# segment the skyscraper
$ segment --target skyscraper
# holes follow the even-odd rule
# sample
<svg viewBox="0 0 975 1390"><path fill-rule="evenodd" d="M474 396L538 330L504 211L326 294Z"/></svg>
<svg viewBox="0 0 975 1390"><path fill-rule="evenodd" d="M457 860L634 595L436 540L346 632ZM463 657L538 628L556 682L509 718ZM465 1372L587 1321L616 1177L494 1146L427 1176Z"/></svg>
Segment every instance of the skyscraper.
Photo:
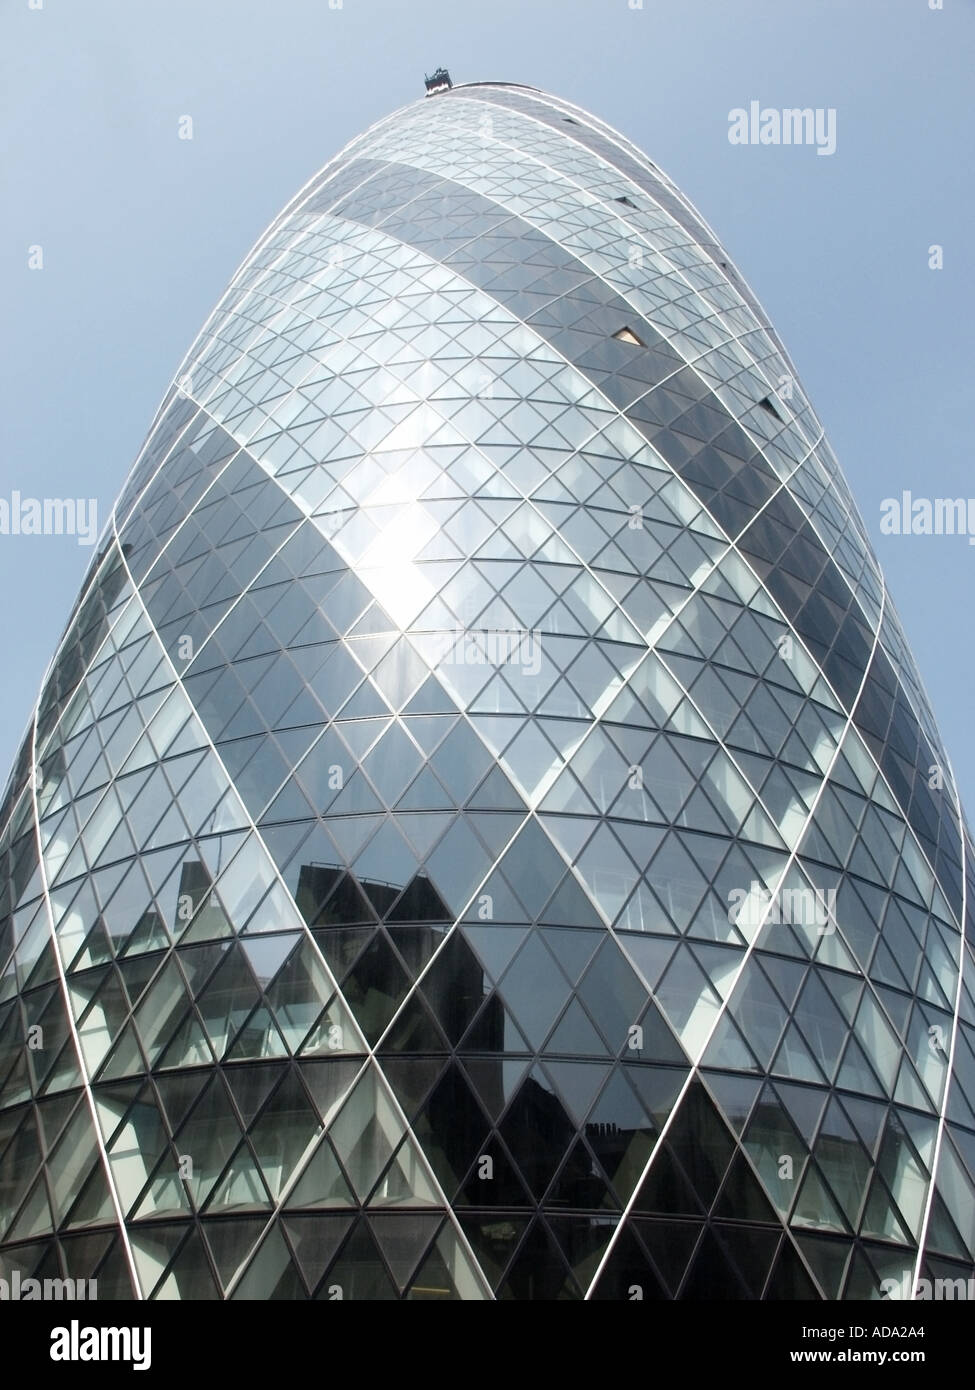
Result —
<svg viewBox="0 0 975 1390"><path fill-rule="evenodd" d="M114 511L47 674L0 811L0 1277L96 1279L99 1298L902 1298L923 1278L968 1278L975 1267L975 1004L967 940L972 857L951 770L862 521L784 347L714 234L670 180L624 138L572 104L505 82L455 86L436 73L427 95L359 136L295 197L242 264L173 380Z"/></svg>

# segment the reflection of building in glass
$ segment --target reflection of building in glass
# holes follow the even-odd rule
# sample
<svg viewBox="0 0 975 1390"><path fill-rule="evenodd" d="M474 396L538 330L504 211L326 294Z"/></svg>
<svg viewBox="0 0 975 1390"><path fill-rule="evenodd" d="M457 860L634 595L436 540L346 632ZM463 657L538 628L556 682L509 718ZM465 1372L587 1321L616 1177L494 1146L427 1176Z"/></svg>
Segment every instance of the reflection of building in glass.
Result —
<svg viewBox="0 0 975 1390"><path fill-rule="evenodd" d="M969 1276L975 1251L975 1007L964 925L969 846L945 754L861 522L804 392L760 306L682 193L628 141L572 105L512 84L456 86L437 73L429 95L358 138L300 193L257 244L190 352L150 431L52 663L0 813L0 1276L97 1278L99 1297L437 1299L881 1297L890 1282ZM532 648L514 660L510 634L531 634ZM793 908L828 901L827 917Z"/></svg>

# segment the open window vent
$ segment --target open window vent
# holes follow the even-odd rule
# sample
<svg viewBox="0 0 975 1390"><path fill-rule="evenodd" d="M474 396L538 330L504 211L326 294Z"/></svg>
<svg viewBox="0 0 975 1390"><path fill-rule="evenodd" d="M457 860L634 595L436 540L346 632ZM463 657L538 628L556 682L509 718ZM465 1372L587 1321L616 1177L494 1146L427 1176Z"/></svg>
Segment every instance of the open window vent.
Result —
<svg viewBox="0 0 975 1390"><path fill-rule="evenodd" d="M646 343L632 330L628 326L623 326L611 335L616 339L637 346L646 347Z"/></svg>
<svg viewBox="0 0 975 1390"><path fill-rule="evenodd" d="M758 404L775 418L783 423L783 418L769 396L766 396L760 400Z"/></svg>

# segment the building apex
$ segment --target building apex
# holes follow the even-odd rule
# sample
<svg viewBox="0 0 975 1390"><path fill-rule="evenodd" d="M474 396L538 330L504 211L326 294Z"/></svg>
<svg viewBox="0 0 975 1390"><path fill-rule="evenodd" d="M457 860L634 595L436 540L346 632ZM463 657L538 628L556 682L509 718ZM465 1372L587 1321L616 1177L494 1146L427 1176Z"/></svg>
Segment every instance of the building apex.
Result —
<svg viewBox="0 0 975 1390"><path fill-rule="evenodd" d="M441 66L430 76L425 75L425 82L426 92L428 96L437 94L445 90L449 90L453 85L450 78L449 73L445 67Z"/></svg>

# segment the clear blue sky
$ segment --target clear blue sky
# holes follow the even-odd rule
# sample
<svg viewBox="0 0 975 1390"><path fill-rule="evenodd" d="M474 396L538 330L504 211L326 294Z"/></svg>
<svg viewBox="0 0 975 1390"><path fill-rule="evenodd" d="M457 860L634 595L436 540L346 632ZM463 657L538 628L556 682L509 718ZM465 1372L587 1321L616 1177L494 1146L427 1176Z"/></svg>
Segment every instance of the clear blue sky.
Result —
<svg viewBox="0 0 975 1390"><path fill-rule="evenodd" d="M975 738L970 715L975 655L965 634L975 592L975 550L960 537L880 537L880 499L907 489L922 496L975 496L972 456L975 162L971 98L975 27L973 0L946 0L940 12L922 0L647 0L635 11L628 0L345 0L338 10L319 0L45 0L3 0L0 9L0 304L2 308L0 496L96 497L105 519L178 362L249 247L293 193L346 141L391 110L423 94L423 74L445 63L456 81L499 79L536 85L569 98L616 126L674 178L714 227L769 312L794 359L858 500L922 671L970 813L975 805ZM70 537L0 536L4 677L0 685L0 778L15 750L41 677L91 554ZM728 112L753 100L775 107L835 107L838 151L824 158L808 147L735 147L728 143ZM944 246L945 270L928 270L928 246ZM43 246L44 270L28 271L28 246ZM194 140L177 139L179 117L193 116Z"/></svg>

